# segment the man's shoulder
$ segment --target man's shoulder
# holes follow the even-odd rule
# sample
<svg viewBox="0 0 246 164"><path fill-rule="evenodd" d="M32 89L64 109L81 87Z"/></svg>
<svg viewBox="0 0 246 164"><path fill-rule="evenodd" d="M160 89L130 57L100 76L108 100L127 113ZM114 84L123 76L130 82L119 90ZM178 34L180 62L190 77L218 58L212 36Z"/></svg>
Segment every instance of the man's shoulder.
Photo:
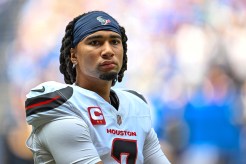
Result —
<svg viewBox="0 0 246 164"><path fill-rule="evenodd" d="M30 98L46 94L53 92L55 92L61 90L61 89L69 87L69 85L53 81L49 81L36 85L38 86L33 87L26 96L28 98Z"/></svg>
<svg viewBox="0 0 246 164"><path fill-rule="evenodd" d="M47 111L55 108L65 103L73 94L73 88L69 85L51 81L52 82L46 82L42 83L31 89L31 91L27 94L27 98L25 102L25 107L27 115L28 116L33 114L39 112Z"/></svg>
<svg viewBox="0 0 246 164"><path fill-rule="evenodd" d="M128 97L135 99L137 99L147 104L147 102L144 96L142 96L144 95L134 90L128 89L120 89L118 88L113 90L116 92L121 93L127 96Z"/></svg>
<svg viewBox="0 0 246 164"><path fill-rule="evenodd" d="M136 91L132 90L123 90L130 93L136 96L142 100L146 103L147 103L147 101L144 96L140 93Z"/></svg>

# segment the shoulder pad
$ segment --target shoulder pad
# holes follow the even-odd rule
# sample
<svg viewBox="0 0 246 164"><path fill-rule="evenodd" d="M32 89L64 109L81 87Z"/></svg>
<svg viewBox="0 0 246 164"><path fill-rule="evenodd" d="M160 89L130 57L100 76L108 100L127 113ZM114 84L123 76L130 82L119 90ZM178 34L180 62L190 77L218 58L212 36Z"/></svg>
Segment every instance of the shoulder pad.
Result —
<svg viewBox="0 0 246 164"><path fill-rule="evenodd" d="M142 95L135 91L131 90L124 90L135 95L141 99L147 104L147 102L143 95Z"/></svg>
<svg viewBox="0 0 246 164"><path fill-rule="evenodd" d="M62 88L64 88L68 85L60 83L53 81L50 81L42 83L31 89L29 93L25 96L28 98L34 97L48 93L53 92Z"/></svg>
<svg viewBox="0 0 246 164"><path fill-rule="evenodd" d="M64 87L59 86L53 87L55 86L51 86L55 83L51 83L45 82L47 83L43 83L32 89L27 96L27 98L25 102L26 116L29 116L33 114L41 112L50 110L55 108L63 104L64 103L72 96L73 92L73 88L69 86L63 85L62 86ZM57 83L58 85L62 83Z"/></svg>

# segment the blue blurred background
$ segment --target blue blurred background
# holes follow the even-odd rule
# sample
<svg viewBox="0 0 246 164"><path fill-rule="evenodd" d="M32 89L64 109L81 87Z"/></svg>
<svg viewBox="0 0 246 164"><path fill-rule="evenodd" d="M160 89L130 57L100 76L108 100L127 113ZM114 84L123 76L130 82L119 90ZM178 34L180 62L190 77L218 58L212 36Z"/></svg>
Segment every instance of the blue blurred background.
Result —
<svg viewBox="0 0 246 164"><path fill-rule="evenodd" d="M114 87L133 89L143 94L147 99L152 109L153 119L153 125L158 134L164 152L173 164L246 164L246 0L116 0L92 0L88 1L82 0L75 0L71 1L65 0L0 0L0 111L0 164L24 164L33 163L31 154L25 146L25 141L32 128L25 123L24 97L31 88L42 82L50 80L63 82L63 78L59 72L59 50L66 25L74 17L90 10L103 10L115 17L125 29L129 39L128 44L128 69L122 82Z"/></svg>

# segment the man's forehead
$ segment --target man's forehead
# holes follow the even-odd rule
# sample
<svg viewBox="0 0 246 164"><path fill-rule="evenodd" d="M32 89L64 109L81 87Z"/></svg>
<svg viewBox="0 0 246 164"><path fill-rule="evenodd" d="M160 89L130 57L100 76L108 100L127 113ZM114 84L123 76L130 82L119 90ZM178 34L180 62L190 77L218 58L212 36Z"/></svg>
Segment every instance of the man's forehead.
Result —
<svg viewBox="0 0 246 164"><path fill-rule="evenodd" d="M111 31L98 31L96 32L95 32L87 36L84 40L87 40L99 38L116 38L121 39L121 37L118 33Z"/></svg>

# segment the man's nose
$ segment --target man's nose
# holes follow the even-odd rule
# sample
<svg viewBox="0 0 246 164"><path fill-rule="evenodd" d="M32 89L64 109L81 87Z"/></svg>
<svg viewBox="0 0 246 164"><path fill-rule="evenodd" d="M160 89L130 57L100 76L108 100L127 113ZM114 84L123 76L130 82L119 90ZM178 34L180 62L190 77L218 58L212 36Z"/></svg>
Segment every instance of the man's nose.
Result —
<svg viewBox="0 0 246 164"><path fill-rule="evenodd" d="M105 42L102 48L103 48L102 51L101 55L103 58L107 58L115 56L114 55L114 53L112 45L108 42Z"/></svg>

